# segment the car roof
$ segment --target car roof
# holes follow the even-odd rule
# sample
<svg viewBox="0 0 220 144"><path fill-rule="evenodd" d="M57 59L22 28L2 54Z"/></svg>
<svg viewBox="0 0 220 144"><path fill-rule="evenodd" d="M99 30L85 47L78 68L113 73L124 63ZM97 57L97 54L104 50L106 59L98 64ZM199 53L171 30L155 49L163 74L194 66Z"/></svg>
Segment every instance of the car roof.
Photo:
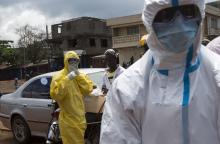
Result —
<svg viewBox="0 0 220 144"><path fill-rule="evenodd" d="M99 72L101 72L105 71L105 68L80 68L79 71L81 71L86 74L94 73ZM54 71L56 72L51 72L43 74L36 76L36 78L44 76L48 76L48 77L52 76L58 72L59 71Z"/></svg>

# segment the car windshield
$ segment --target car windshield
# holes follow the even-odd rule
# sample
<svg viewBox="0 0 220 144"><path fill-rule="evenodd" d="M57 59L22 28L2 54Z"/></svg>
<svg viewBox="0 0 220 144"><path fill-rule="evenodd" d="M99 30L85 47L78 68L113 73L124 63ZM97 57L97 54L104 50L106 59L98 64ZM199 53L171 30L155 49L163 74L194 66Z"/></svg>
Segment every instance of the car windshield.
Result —
<svg viewBox="0 0 220 144"><path fill-rule="evenodd" d="M104 73L104 71L99 72L91 73L88 74L89 76L96 85L100 88L102 87L102 80Z"/></svg>

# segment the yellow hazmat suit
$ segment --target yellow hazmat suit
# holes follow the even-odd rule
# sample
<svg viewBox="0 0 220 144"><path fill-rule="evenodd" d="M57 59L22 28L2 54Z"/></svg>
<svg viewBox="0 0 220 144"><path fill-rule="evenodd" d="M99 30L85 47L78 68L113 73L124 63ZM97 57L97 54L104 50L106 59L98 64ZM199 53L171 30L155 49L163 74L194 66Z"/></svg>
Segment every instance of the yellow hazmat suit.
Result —
<svg viewBox="0 0 220 144"><path fill-rule="evenodd" d="M93 88L93 82L90 80L86 74L80 73L72 80L71 81L68 77L69 69L68 59L71 58L75 58L79 59L78 55L75 52L71 51L65 54L64 59L64 69L63 69L56 74L53 78L51 84L50 94L52 99L56 100L61 110L59 117L59 123L62 141L63 141L63 144L84 144L84 134L86 127L85 111L84 104L84 96L87 95L92 92Z"/></svg>

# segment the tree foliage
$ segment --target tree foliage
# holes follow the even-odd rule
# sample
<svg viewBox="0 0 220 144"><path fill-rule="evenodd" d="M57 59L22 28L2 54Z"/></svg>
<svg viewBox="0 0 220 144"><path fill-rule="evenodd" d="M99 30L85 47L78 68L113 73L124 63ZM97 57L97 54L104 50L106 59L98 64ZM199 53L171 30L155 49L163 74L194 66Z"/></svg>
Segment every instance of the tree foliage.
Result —
<svg viewBox="0 0 220 144"><path fill-rule="evenodd" d="M11 47L10 43L13 41L4 40L0 40L0 54L1 58L0 56L0 62L4 62L3 61L2 55L4 51L6 48L10 48Z"/></svg>
<svg viewBox="0 0 220 144"><path fill-rule="evenodd" d="M5 62L8 64L12 65L16 65L16 58L18 55L17 56L14 48L7 48L5 49L4 50L4 51L2 55L2 58L4 59L4 63Z"/></svg>
<svg viewBox="0 0 220 144"><path fill-rule="evenodd" d="M18 52L17 54L15 49L11 47L11 45L13 42L14 41L6 40L0 40L0 63L6 63L10 65L16 65L17 63L16 59L18 56Z"/></svg>
<svg viewBox="0 0 220 144"><path fill-rule="evenodd" d="M18 29L16 29L16 31L20 38L19 39L18 44L20 48L23 48L24 62L25 60L24 64L27 61L29 61L33 63L35 63L39 62L43 59L47 57L47 45L45 41L46 35L44 32L37 28L29 25L24 25L26 26L23 26Z"/></svg>
<svg viewBox="0 0 220 144"><path fill-rule="evenodd" d="M27 51L26 51L28 55L27 56L28 59L33 63L38 63L42 60L46 58L47 58L47 49L45 48L46 44L45 41L36 41L32 44L29 44L27 48Z"/></svg>

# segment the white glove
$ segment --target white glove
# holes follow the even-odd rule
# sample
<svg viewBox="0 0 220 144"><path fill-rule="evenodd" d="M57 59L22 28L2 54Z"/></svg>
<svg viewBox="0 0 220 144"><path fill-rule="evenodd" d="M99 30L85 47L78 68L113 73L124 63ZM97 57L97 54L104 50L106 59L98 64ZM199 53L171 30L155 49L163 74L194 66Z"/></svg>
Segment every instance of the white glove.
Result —
<svg viewBox="0 0 220 144"><path fill-rule="evenodd" d="M78 63L74 63L69 65L69 69L70 73L72 71L77 71L78 69Z"/></svg>
<svg viewBox="0 0 220 144"><path fill-rule="evenodd" d="M93 90L90 94L90 96L103 96L104 95L102 91L100 90L102 89L97 88Z"/></svg>
<svg viewBox="0 0 220 144"><path fill-rule="evenodd" d="M76 76L80 74L78 69L77 69L73 72L75 72Z"/></svg>
<svg viewBox="0 0 220 144"><path fill-rule="evenodd" d="M77 76L75 72L73 71L71 72L70 72L67 76L69 80L73 80L75 77L76 76Z"/></svg>

